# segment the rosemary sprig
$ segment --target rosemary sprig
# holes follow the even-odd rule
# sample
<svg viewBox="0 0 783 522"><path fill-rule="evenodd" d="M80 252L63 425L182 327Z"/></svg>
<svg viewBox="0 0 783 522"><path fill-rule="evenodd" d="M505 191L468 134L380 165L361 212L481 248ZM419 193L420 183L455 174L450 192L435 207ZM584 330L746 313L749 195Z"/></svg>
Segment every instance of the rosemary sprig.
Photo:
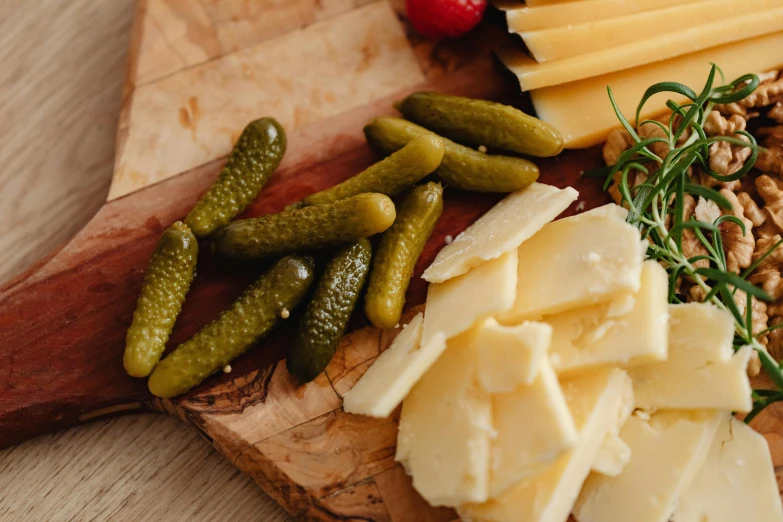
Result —
<svg viewBox="0 0 783 522"><path fill-rule="evenodd" d="M687 86L674 82L662 82L648 88L637 107L635 122L656 124L663 132L664 137L642 138L620 110L609 86L608 94L616 116L636 143L621 155L615 165L606 171L605 190L619 173L618 189L629 209L628 222L638 227L648 242L647 258L656 259L666 268L670 278L669 302L674 303L686 302L686 297L676 293L676 282L683 276L703 291L706 301L733 314L735 330L734 349L750 345L759 356L762 367L778 388L774 390L755 390L753 396L754 410L745 418L748 423L768 405L783 401L783 368L769 355L759 339L772 330L768 329L754 334L752 326L752 298L770 302L771 297L748 281L749 276L762 259L739 275L728 271L718 225L723 222L733 222L740 226L744 235L751 233L740 220L732 216L722 216L713 223L704 223L692 218L685 221L684 200L686 195L705 198L724 208L730 208L730 203L716 190L690 181L689 170L694 166L720 182L740 179L754 166L758 153L758 146L752 135L743 131L737 133L746 138L723 136L707 137L703 127L714 105L739 101L753 92L759 84L759 78L751 73L724 85L722 71L714 64L704 87L699 94ZM750 156L738 172L725 176L711 170L709 163L709 145L719 141L752 149ZM668 100L667 106L672 112L667 125L655 120L638 121L645 105L651 96L669 91L689 99L684 105ZM683 236L686 229L692 232L708 254L689 258L683 251ZM644 172L648 179L644 183L631 187L628 178L630 172ZM656 143L665 143L670 151L663 158L651 151L651 145ZM745 293L744 306L738 305L737 293ZM707 260L710 267L696 266L700 260ZM779 242L769 250L765 257L778 247ZM686 140L681 139L690 130Z"/></svg>

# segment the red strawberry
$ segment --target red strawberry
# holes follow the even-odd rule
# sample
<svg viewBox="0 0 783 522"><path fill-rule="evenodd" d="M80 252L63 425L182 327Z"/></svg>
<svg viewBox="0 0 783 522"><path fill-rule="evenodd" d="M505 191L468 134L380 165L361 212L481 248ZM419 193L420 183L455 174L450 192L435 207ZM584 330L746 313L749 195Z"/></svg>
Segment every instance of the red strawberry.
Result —
<svg viewBox="0 0 783 522"><path fill-rule="evenodd" d="M471 30L481 21L487 5L486 0L406 0L408 18L414 29L426 37L436 39L447 37L458 37Z"/></svg>

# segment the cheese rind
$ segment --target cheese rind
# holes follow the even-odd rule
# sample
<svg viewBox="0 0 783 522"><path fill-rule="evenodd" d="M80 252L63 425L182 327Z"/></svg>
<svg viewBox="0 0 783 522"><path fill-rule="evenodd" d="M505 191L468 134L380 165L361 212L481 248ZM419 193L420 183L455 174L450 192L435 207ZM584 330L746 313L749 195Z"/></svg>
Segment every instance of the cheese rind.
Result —
<svg viewBox="0 0 783 522"><path fill-rule="evenodd" d="M512 392L521 385L533 383L547 358L547 352L552 338L552 329L547 323L525 322L518 326L511 327L499 325L496 320L491 318L485 320L476 330L476 341L480 347L478 358L478 379L484 389L491 393L499 393Z"/></svg>
<svg viewBox="0 0 783 522"><path fill-rule="evenodd" d="M425 345L420 344L423 324L423 315L419 312L400 332L387 350L383 352L354 386L343 398L343 405L346 412L382 418L389 416L402 401L416 383L432 365L446 348L445 338L441 335L433 338Z"/></svg>
<svg viewBox="0 0 783 522"><path fill-rule="evenodd" d="M678 497L690 484L704 462L721 419L725 413L711 411L689 412L664 411L653 414L648 421L635 416L630 416L619 435L631 448L632 457L619 475L612 477L596 473L591 474L585 482L573 512L578 522L667 522L674 511Z"/></svg>
<svg viewBox="0 0 783 522"><path fill-rule="evenodd" d="M447 349L416 385L404 401L400 420L396 459L401 462L412 477L414 488L433 506L455 506L468 502L484 501L487 497L489 477L490 440L493 435L491 396L478 385L475 371L478 347L472 339L472 332L468 332L449 341Z"/></svg>
<svg viewBox="0 0 783 522"><path fill-rule="evenodd" d="M562 388L579 432L579 437L576 446L562 455L543 472L514 485L500 497L481 504L469 504L459 507L458 512L465 521L504 522L534 521L539 522L562 522L566 520L578 495L581 486L587 476L607 433L614 427L621 410L626 409L633 401L631 383L623 370L614 369L599 371L562 382Z"/></svg>
<svg viewBox="0 0 783 522"><path fill-rule="evenodd" d="M764 437L738 419L727 414L724 415L704 464L687 490L679 497L678 506L672 518L673 522L735 522L743 520L758 522L783 522L783 510L769 447Z"/></svg>
<svg viewBox="0 0 783 522"><path fill-rule="evenodd" d="M432 337L439 332L443 334L447 340L467 330L479 320L509 310L514 303L517 281L517 251L513 250L496 259L488 261L474 268L467 273L442 283L430 284L426 301L426 311L421 342L426 345Z"/></svg>
<svg viewBox="0 0 783 522"><path fill-rule="evenodd" d="M606 302L623 293L638 292L644 251L638 229L609 215L581 214L550 223L519 248L516 301L510 311L497 318L503 324L515 324L525 319L536 318L591 304Z"/></svg>
<svg viewBox="0 0 783 522"><path fill-rule="evenodd" d="M648 86L664 80L682 83L689 86L698 92L702 89L713 63L719 64L728 82L750 71L761 72L778 67L783 61L779 54L779 49L783 48L783 31L773 34L708 49L668 60L565 84L534 90L531 95L538 117L557 128L563 136L566 148L583 148L601 143L612 129L620 126L607 95L607 86L611 87L619 108L632 124L635 118L636 107ZM686 99L676 93L658 93L647 101L640 117L646 119L656 116L666 111L666 101L671 99L681 104Z"/></svg>
<svg viewBox="0 0 783 522"><path fill-rule="evenodd" d="M731 314L707 303L690 303L669 306L670 313L669 328L669 360L629 368L629 373L634 383L634 391L637 407L645 409L718 409L729 411L747 412L752 408L751 387L746 371L752 348L746 346L735 354L732 346L734 335L734 320Z"/></svg>
<svg viewBox="0 0 783 522"><path fill-rule="evenodd" d="M578 197L578 192L572 188L559 189L549 185L535 183L528 187L512 193L497 204L440 251L431 265L425 271L422 276L427 281L440 283L465 273L472 268L515 249L561 213Z"/></svg>
<svg viewBox="0 0 783 522"><path fill-rule="evenodd" d="M544 321L552 326L553 332L549 355L555 369L559 375L583 372L602 366L630 366L666 360L668 351L668 274L655 260L644 262L641 274L641 288L637 294L625 294L610 302L576 309L558 314L544 317Z"/></svg>
<svg viewBox="0 0 783 522"><path fill-rule="evenodd" d="M544 360L536 378L532 384L519 386L513 392L493 394L493 416L496 436L492 444L489 498L498 498L505 491L519 481L541 473L565 451L573 447L577 441L578 433L564 395L556 376L548 361Z"/></svg>

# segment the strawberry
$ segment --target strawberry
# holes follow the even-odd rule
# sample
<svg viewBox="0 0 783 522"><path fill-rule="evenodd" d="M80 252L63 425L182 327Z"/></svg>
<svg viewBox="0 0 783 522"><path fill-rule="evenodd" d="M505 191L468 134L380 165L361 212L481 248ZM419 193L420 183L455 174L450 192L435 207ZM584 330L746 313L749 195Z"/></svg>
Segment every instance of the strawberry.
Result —
<svg viewBox="0 0 783 522"><path fill-rule="evenodd" d="M487 5L486 0L406 0L408 18L414 29L426 37L436 39L447 37L458 37L471 30L481 21Z"/></svg>

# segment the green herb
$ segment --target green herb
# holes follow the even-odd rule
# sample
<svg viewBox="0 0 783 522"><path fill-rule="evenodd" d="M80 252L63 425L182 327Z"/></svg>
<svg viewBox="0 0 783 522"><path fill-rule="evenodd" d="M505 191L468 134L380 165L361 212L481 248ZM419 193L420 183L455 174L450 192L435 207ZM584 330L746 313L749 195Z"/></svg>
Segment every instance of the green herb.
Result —
<svg viewBox="0 0 783 522"><path fill-rule="evenodd" d="M745 422L750 421L767 406L783 400L783 369L768 353L759 340L775 327L754 334L752 327L752 298L770 302L771 297L747 280L763 258L738 275L728 271L718 225L723 222L732 222L740 226L744 234L751 234L742 221L733 216L722 216L712 224L684 218L684 200L686 195L705 198L724 208L730 208L729 202L715 190L691 181L688 171L693 165L720 182L739 180L752 168L758 155L758 146L752 135L744 131L736 132L746 138L723 136L707 137L703 127L714 105L735 102L750 95L760 83L756 75L745 75L723 86L723 73L713 64L706 84L699 94L681 83L665 82L656 84L647 89L635 112L637 123L647 100L657 93L670 92L686 97L689 101L681 105L669 99L667 106L672 112L668 125L654 120L643 121L638 124L655 124L663 130L664 137L641 138L619 109L610 88L608 92L615 114L636 143L621 155L615 165L603 171L607 176L604 188L608 188L619 172L618 188L629 209L628 222L638 227L649 242L647 256L661 262L670 275L670 303L681 303L687 299L676 292L676 282L683 276L700 288L706 296L704 300L732 313L735 323L734 349L750 346L757 352L763 368L777 387L777 390L755 390L753 395L754 407ZM729 176L713 172L709 164L709 145L719 141L750 148L752 152L741 169ZM708 253L690 258L683 252L683 233L689 229ZM649 177L644 183L631 187L628 181L629 172L641 171ZM666 143L670 152L661 158L650 147L657 143ZM744 293L744 306L739 305L738 293ZM709 267L704 267L696 262L709 261ZM768 255L782 243L777 243L764 256ZM687 139L680 140L689 131ZM718 74L722 81L716 83Z"/></svg>

